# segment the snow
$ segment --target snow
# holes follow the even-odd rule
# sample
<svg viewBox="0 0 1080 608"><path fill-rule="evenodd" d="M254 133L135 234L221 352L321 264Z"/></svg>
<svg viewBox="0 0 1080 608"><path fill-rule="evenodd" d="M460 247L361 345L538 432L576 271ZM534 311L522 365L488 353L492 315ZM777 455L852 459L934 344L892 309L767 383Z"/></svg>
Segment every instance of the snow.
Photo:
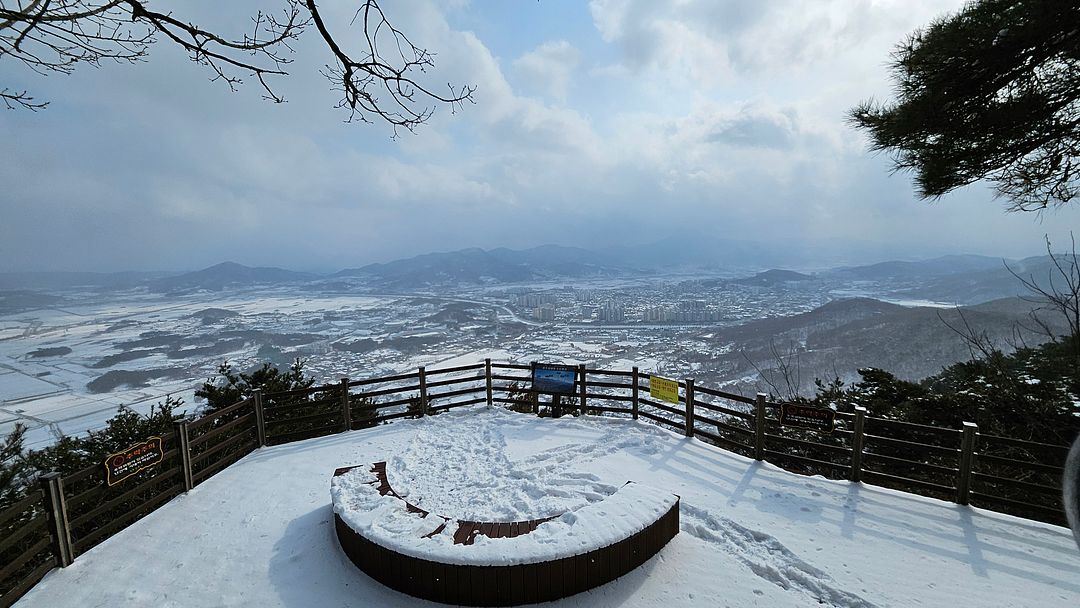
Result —
<svg viewBox="0 0 1080 608"><path fill-rule="evenodd" d="M21 373L7 370L0 368L0 395L3 395L3 399L0 403L16 403L22 400L61 392L65 389L47 381Z"/></svg>
<svg viewBox="0 0 1080 608"><path fill-rule="evenodd" d="M1068 529L871 486L795 475L641 422L599 417L543 419L475 405L434 416L258 450L47 577L19 602L18 606L360 606L401 607L431 605L385 588L358 571L337 545L329 490L334 468L388 461L388 471L400 465L391 484L408 490L411 500L444 504L450 513L541 513L568 505L600 505L587 496L630 481L681 496L681 533L644 566L602 587L553 603L559 607L616 606L671 608L682 606L916 606L1071 607L1080 606L1080 553ZM511 493L482 505L478 494L454 503L445 484L429 485L400 476L423 471L414 459L433 455L432 467L445 463L448 478L469 481L498 480L491 494ZM442 448L471 457L456 470ZM442 442L429 453L420 445L435 438Z"/></svg>
<svg viewBox="0 0 1080 608"><path fill-rule="evenodd" d="M507 522L543 518L579 508L612 494L626 479L615 485L604 484L594 475L569 472L532 457L511 460L507 453L506 438L499 427L481 426L462 436L446 432L439 424L417 431L406 449L388 459L387 474L389 483L400 496L414 505L452 519ZM512 424L517 418L510 412L495 410L480 419L485 423L495 419Z"/></svg>
<svg viewBox="0 0 1080 608"><path fill-rule="evenodd" d="M273 333L311 332L313 327L303 321L333 313L348 315L348 327L325 337L342 337L355 330L357 335L364 334L367 313L392 306L399 298L350 295L311 295L288 288L251 290L166 296L135 292L100 294L64 292L71 305L62 309L50 308L0 315L0 434L7 434L17 422L28 426L27 448L43 448L64 435L78 435L103 427L122 403L144 414L167 394L182 395L189 409L197 407L191 395L213 373L224 358L244 368L256 360L257 347L253 342L228 353L186 356L178 350L174 359L163 351L113 365L98 366L103 358L123 352L150 352L146 349L124 347L123 343L145 337L151 331L171 334L200 333L198 322L189 316L211 306L240 314L235 329L252 328L241 319L262 317L258 327ZM87 384L113 369L137 371L179 367L185 371L174 378L157 378L140 387L122 386L105 393L90 393ZM344 353L322 358L323 362L317 372L321 379L336 379L357 368ZM317 341L287 351L291 354L306 355L331 349L328 343ZM72 349L68 355L30 358L29 353L54 346ZM217 342L220 337L217 329L204 334L206 347ZM340 366L345 373L325 376ZM400 359L402 355L394 350L391 358Z"/></svg>
<svg viewBox="0 0 1080 608"><path fill-rule="evenodd" d="M415 358L400 366L398 371L413 371L419 366L423 365L434 369L438 369L483 363L489 358L495 362L504 362L512 360L510 353L503 349L482 349L449 358L437 355L427 355Z"/></svg>
<svg viewBox="0 0 1080 608"><path fill-rule="evenodd" d="M400 500L390 495L382 496L371 482L377 481L375 475L361 467L333 479L331 492L334 509L350 527L369 540L398 553L438 562L463 565L498 566L544 562L582 554L615 544L642 530L665 514L678 501L676 496L640 484L628 483L609 496L541 524L531 533L511 538L489 538L479 534L471 545L454 545L455 524L443 525L446 520L433 514L426 517L408 512ZM533 518L518 516L504 521L522 521ZM452 491L453 487L440 481L441 490Z"/></svg>
<svg viewBox="0 0 1080 608"><path fill-rule="evenodd" d="M946 302L922 299L900 298L879 297L878 300L884 302L910 308L915 307L944 308L956 308L957 302Z"/></svg>
<svg viewBox="0 0 1080 608"><path fill-rule="evenodd" d="M515 460L508 458L505 438L496 425L486 424L467 435L449 434L439 425L417 431L407 448L387 461L387 477L393 490L404 500L433 514L427 518L408 513L398 498L381 495L370 483L376 479L365 465L333 479L331 491L335 512L367 539L403 554L449 563L480 565L505 565L547 561L589 552L615 543L639 531L667 512L676 501L675 495L639 484L616 486L604 483L594 474L568 472L541 455ZM488 522L512 522L546 518L561 516L525 536L492 539L480 536L472 546L453 546L455 527L452 523L428 539L447 519ZM499 409L485 412L484 421L511 424L518 420L517 415ZM621 441L623 448L637 442L631 437Z"/></svg>
<svg viewBox="0 0 1080 608"><path fill-rule="evenodd" d="M620 358L605 362L602 367L608 369L629 370L636 366L642 374L659 370L661 365L659 360L652 358L643 357L639 359L634 359Z"/></svg>
<svg viewBox="0 0 1080 608"><path fill-rule="evenodd" d="M1065 473L1063 481L1063 497L1067 518L1072 528L1078 547L1080 547L1080 439L1076 439L1067 456L1065 467Z"/></svg>

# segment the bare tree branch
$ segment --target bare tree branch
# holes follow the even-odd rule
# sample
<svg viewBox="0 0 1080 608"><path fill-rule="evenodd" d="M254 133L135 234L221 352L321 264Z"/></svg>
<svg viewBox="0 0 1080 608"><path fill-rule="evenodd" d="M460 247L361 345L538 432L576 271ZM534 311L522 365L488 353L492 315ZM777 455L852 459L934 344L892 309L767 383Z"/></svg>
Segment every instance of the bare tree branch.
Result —
<svg viewBox="0 0 1080 608"><path fill-rule="evenodd" d="M5 89L0 90L0 96L6 108L10 110L19 107L35 111L45 108L49 102L36 102L26 91L16 92Z"/></svg>
<svg viewBox="0 0 1080 608"><path fill-rule="evenodd" d="M740 351L745 360L751 365L757 374L757 376L769 386L772 394L778 396L782 395L782 391L768 378L763 371L749 356L745 351Z"/></svg>
<svg viewBox="0 0 1080 608"><path fill-rule="evenodd" d="M343 96L336 106L349 110L348 121L370 122L376 118L392 125L396 137L399 127L411 131L428 120L438 105L449 105L454 112L473 97L475 86L449 86L446 94L437 93L415 79L434 66L435 54L413 43L402 31L393 26L376 0L364 0L352 21L359 21L363 52L353 58L331 34L314 0L280 0L281 11L255 13L250 31L231 38L172 15L150 9L151 0L0 0L0 58L8 57L43 75L51 72L70 73L81 63L98 66L107 61L132 63L145 60L149 47L160 36L187 51L193 61L210 69L213 81L221 81L233 91L249 76L257 80L268 100L280 103L286 99L274 89L272 77L287 75L286 68L292 61L293 44L312 21L336 61L323 71ZM48 102L37 102L25 92L4 91L0 96L7 108L43 109Z"/></svg>
<svg viewBox="0 0 1080 608"><path fill-rule="evenodd" d="M411 131L431 117L435 103L448 104L454 112L466 101L472 101L475 87L464 85L458 88L448 84L448 93L444 95L435 92L414 80L414 76L434 67L434 54L415 45L406 35L391 24L375 0L365 0L353 18L362 22L365 50L355 59L345 52L330 33L314 0L306 0L306 5L316 27L337 61L336 65L327 65L324 74L345 94L337 106L350 110L349 120L369 121L368 115L376 116L395 127L395 136L399 127ZM391 47L396 56L387 58L384 49ZM389 103L379 97L383 93L389 96Z"/></svg>
<svg viewBox="0 0 1080 608"><path fill-rule="evenodd" d="M985 330L977 331L969 323L966 316L960 307L956 305L955 310L959 316L963 327L954 326L946 320L940 311L935 311L939 321L963 340L969 351L971 361L982 359L989 360L992 354L998 351L989 335Z"/></svg>
<svg viewBox="0 0 1080 608"><path fill-rule="evenodd" d="M1045 284L1041 284L1033 274L1022 276L1005 263L1006 268L1031 294L1024 300L1042 305L1037 310L1048 310L1064 317L1071 337L1080 335L1080 263L1077 259L1075 237L1070 232L1071 246L1070 253L1060 254L1053 253L1050 239L1046 237L1046 250L1051 264ZM1049 338L1056 340L1056 336L1047 323L1040 319L1037 314L1032 314L1032 319Z"/></svg>
<svg viewBox="0 0 1080 608"><path fill-rule="evenodd" d="M772 393L778 397L791 401L799 400L801 391L801 359L797 345L793 344L786 354L781 353L774 342L770 340L770 356L774 366L768 370L762 370L743 350L741 354L754 369L759 377L770 387ZM769 371L776 372L783 383L783 387L777 385L769 376Z"/></svg>

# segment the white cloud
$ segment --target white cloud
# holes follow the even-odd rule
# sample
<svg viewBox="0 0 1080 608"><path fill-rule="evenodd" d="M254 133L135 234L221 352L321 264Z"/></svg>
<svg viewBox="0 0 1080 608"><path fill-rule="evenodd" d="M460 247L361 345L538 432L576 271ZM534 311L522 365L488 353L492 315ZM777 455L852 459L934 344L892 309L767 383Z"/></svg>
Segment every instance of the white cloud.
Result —
<svg viewBox="0 0 1080 608"><path fill-rule="evenodd" d="M396 25L436 55L436 68L424 76L432 87L466 83L476 85L476 101L455 114L440 106L430 123L392 143L383 125L345 125L318 67L328 59L312 32L299 44L291 77L279 81L290 103L278 106L261 102L250 83L237 95L207 81L207 72L160 42L147 64L78 71L71 77L40 79L26 85L56 103L38 114L8 112L0 126L0 176L8 187L0 203L1 269L95 267L191 268L228 258L292 266L344 267L396 256L464 246L527 246L548 242L596 245L643 242L694 227L747 239L875 239L912 245L964 246L991 252L1004 243L1037 251L1042 227L1027 217L1003 216L981 187L971 188L931 206L914 201L908 177L890 177L884 159L867 157L861 137L844 124L844 112L860 99L889 90L884 64L891 45L954 1L764 0L760 2L597 0L590 5L594 38L555 35L531 41L524 30L501 42L460 24L457 19L485 12L481 3L404 0L385 6ZM0 60L0 83L23 84L27 76ZM344 29L352 12L334 5L333 24ZM1051 221L1064 226L1080 215L1070 210Z"/></svg>
<svg viewBox="0 0 1080 608"><path fill-rule="evenodd" d="M546 42L515 60L513 66L527 87L562 102L566 101L568 88L573 75L580 62L580 52L566 39Z"/></svg>
<svg viewBox="0 0 1080 608"><path fill-rule="evenodd" d="M962 0L759 0L752 2L736 0L591 0L590 9L596 28L605 41L619 45L627 64L638 69L655 69L662 72L682 72L700 84L713 85L727 83L738 77L770 77L807 65L834 61L837 57L870 40L884 35L889 44L898 43L897 30L907 31L925 23L933 16L961 6Z"/></svg>

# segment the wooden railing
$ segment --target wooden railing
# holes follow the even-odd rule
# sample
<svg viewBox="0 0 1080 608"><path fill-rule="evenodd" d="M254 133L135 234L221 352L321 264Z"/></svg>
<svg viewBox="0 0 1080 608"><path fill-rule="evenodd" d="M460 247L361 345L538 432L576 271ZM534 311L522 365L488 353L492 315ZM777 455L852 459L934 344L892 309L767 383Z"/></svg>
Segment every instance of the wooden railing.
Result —
<svg viewBox="0 0 1080 608"><path fill-rule="evenodd" d="M1061 478L1068 447L979 434L977 425L965 422L960 429L947 429L870 416L860 407L854 413L836 412L836 428L829 434L780 426L778 403L769 403L764 393L751 397L697 385L693 379L680 380L677 405L649 397L649 377L636 368L628 370L579 369L576 402L560 404L589 414L622 415L642 419L756 460L768 461L792 471L883 486L963 504L968 504L1060 525L1066 525L1061 499ZM492 363L493 401L526 411L541 411L543 406L529 390L531 365Z"/></svg>
<svg viewBox="0 0 1080 608"><path fill-rule="evenodd" d="M9 606L54 567L66 567L80 555L178 495L194 487L258 448L375 426L399 418L427 416L458 407L483 403L504 405L523 412L549 413L549 406L530 390L532 365L486 362L358 380L268 394L261 393L199 418L178 422L174 430L163 437L163 462L115 486L106 486L104 466L98 464L65 476L49 473L24 497L0 512L0 607ZM861 407L853 413L836 412L836 430L828 434L780 426L777 403L769 403L764 393L749 397L698 385L691 378L678 381L678 404L650 398L649 376L638 371L591 369L581 365L573 399L563 398L559 408L589 415L622 416L646 421L757 460L771 462L792 471L878 485L1064 525L1060 483L1068 447L980 434L976 425L965 422L962 429L946 429L868 416Z"/></svg>

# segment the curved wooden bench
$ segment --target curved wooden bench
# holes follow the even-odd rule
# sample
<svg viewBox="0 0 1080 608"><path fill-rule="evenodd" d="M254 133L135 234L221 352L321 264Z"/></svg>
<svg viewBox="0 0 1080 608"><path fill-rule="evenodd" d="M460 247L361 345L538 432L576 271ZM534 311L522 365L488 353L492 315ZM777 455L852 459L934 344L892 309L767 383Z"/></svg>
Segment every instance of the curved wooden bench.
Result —
<svg viewBox="0 0 1080 608"><path fill-rule="evenodd" d="M652 557L679 532L679 498L666 494L655 504L670 505L650 521L642 521L635 531L611 539L614 526L598 535L609 542L567 555L526 558L512 565L490 565L471 560L467 549L480 535L495 539L510 539L530 534L546 522L561 518L565 514L541 519L516 522L482 522L455 520L434 514L409 503L394 492L387 479L384 461L366 469L373 479L365 484L375 486L381 496L391 496L404 511L420 519L437 518L442 522L433 523L433 531L419 538L430 538L454 525L452 546L432 544L431 550L417 551L390 548L388 542L371 532L366 536L355 529L342 517L343 507L334 501L336 531L340 545L351 561L370 577L391 588L412 596L436 602L476 606L507 606L556 600L605 584L631 571ZM604 513L601 503L609 503L617 509L620 500L610 498L586 506L573 513L585 516L587 508ZM628 482L619 492L642 494L645 489ZM335 470L335 478L360 467L347 467Z"/></svg>

